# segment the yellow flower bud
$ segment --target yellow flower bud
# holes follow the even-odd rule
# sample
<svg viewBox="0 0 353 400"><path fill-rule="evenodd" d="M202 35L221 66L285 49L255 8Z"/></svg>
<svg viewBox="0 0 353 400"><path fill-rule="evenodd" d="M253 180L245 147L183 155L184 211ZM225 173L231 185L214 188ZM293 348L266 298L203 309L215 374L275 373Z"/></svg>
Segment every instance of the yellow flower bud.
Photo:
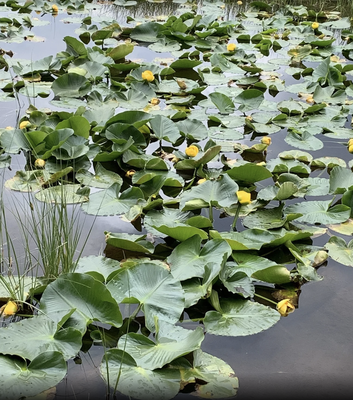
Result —
<svg viewBox="0 0 353 400"><path fill-rule="evenodd" d="M193 145L190 146L185 149L185 154L190 157L194 157L198 154L199 150L197 146Z"/></svg>
<svg viewBox="0 0 353 400"><path fill-rule="evenodd" d="M242 5L243 4L241 0L237 1L238 6L239 5Z"/></svg>
<svg viewBox="0 0 353 400"><path fill-rule="evenodd" d="M8 126L4 129L9 130L15 129L11 126Z"/></svg>
<svg viewBox="0 0 353 400"><path fill-rule="evenodd" d="M306 102L310 104L314 103L316 101L312 98L314 97L310 95L310 97L309 95L306 99Z"/></svg>
<svg viewBox="0 0 353 400"><path fill-rule="evenodd" d="M245 205L251 203L251 193L249 193L245 191L237 191L238 202L243 205Z"/></svg>
<svg viewBox="0 0 353 400"><path fill-rule="evenodd" d="M154 105L158 105L160 102L161 101L157 98L152 98L150 101L151 104Z"/></svg>
<svg viewBox="0 0 353 400"><path fill-rule="evenodd" d="M127 171L125 175L127 177L132 177L136 172L136 171L132 169L132 170Z"/></svg>
<svg viewBox="0 0 353 400"><path fill-rule="evenodd" d="M203 183L206 182L206 179L204 178L200 179L197 181L198 186L199 185Z"/></svg>
<svg viewBox="0 0 353 400"><path fill-rule="evenodd" d="M5 316L5 317L14 315L18 311L18 307L16 302L12 301L8 301L6 305L3 305L0 309L0 316Z"/></svg>
<svg viewBox="0 0 353 400"><path fill-rule="evenodd" d="M266 136L267 137L263 137L261 140L262 145L263 144L270 145L272 141L270 137Z"/></svg>
<svg viewBox="0 0 353 400"><path fill-rule="evenodd" d="M54 4L52 5L52 9L54 13L58 13L58 6Z"/></svg>
<svg viewBox="0 0 353 400"><path fill-rule="evenodd" d="M22 121L19 126L20 129L24 129L30 125L30 122L28 121Z"/></svg>
<svg viewBox="0 0 353 400"><path fill-rule="evenodd" d="M236 45L233 43L229 43L227 46L227 51L230 52L234 52L236 48Z"/></svg>
<svg viewBox="0 0 353 400"><path fill-rule="evenodd" d="M276 306L278 312L284 317L295 310L295 306L292 304L290 299L285 299L278 302L277 307Z"/></svg>
<svg viewBox="0 0 353 400"><path fill-rule="evenodd" d="M349 153L353 153L353 144L349 146L348 149Z"/></svg>
<svg viewBox="0 0 353 400"><path fill-rule="evenodd" d="M154 81L155 78L153 74L150 70L144 70L146 71L142 72L142 79L146 80L146 81L150 82Z"/></svg>
<svg viewBox="0 0 353 400"><path fill-rule="evenodd" d="M349 139L348 143L348 147L352 146L353 144L353 139Z"/></svg>
<svg viewBox="0 0 353 400"><path fill-rule="evenodd" d="M318 28L319 27L319 23L317 22L313 22L315 23L311 23L313 24L311 25L314 30Z"/></svg>
<svg viewBox="0 0 353 400"><path fill-rule="evenodd" d="M34 165L37 168L44 168L46 162L44 161L46 160L40 159L36 159Z"/></svg>

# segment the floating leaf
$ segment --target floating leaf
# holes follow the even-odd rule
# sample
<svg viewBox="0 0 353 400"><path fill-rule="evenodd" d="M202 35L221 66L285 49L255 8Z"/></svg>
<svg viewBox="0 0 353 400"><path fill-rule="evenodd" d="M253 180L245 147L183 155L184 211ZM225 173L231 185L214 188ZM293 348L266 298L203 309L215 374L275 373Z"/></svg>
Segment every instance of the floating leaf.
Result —
<svg viewBox="0 0 353 400"><path fill-rule="evenodd" d="M155 318L174 324L178 321L184 308L184 297L182 288L180 282L173 277L164 267L147 261L141 261L125 267L119 270L108 283L107 287L117 302L134 303L139 303L144 311L147 328L151 331L155 331Z"/></svg>
<svg viewBox="0 0 353 400"><path fill-rule="evenodd" d="M56 385L65 377L67 370L67 365L61 353L54 351L47 351L34 358L29 364L23 359L0 355L0 390L2 400L11 400L34 396Z"/></svg>
<svg viewBox="0 0 353 400"><path fill-rule="evenodd" d="M225 299L220 301L221 312L215 311L208 311L205 316L204 323L207 333L224 336L243 336L255 334L270 328L279 321L280 315L277 311L258 303L247 300L235 300Z"/></svg>

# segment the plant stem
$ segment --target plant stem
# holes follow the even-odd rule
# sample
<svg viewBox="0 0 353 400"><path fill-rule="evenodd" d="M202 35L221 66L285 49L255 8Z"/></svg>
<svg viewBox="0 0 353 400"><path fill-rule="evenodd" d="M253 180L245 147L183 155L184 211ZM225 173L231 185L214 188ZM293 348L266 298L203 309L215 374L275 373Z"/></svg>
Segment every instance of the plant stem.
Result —
<svg viewBox="0 0 353 400"><path fill-rule="evenodd" d="M240 207L238 204L237 208L234 218L233 222L231 227L233 231L237 231L236 226L237 221L239 216L240 211Z"/></svg>
<svg viewBox="0 0 353 400"><path fill-rule="evenodd" d="M261 295L255 293L254 296L258 297L269 302L273 303L275 305L279 304L278 303L268 298Z"/></svg>

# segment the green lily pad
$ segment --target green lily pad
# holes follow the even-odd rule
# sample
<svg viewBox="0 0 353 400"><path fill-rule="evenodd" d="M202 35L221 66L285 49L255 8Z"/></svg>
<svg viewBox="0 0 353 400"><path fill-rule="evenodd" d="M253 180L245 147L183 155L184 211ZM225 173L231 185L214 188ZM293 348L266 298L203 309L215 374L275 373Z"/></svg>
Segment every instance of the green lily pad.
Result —
<svg viewBox="0 0 353 400"><path fill-rule="evenodd" d="M216 335L227 336L245 336L255 334L270 328L279 321L280 315L277 311L258 303L247 300L228 300L220 300L221 311L208 311L205 316L204 323L207 333Z"/></svg>
<svg viewBox="0 0 353 400"><path fill-rule="evenodd" d="M0 387L1 395L4 400L12 400L27 397L35 396L44 391L56 385L65 377L67 370L66 362L60 352L52 351L46 351L41 354L32 360L29 364L22 358L0 355Z"/></svg>
<svg viewBox="0 0 353 400"><path fill-rule="evenodd" d="M182 288L180 282L173 277L166 269L159 265L149 262L145 262L141 261L125 267L119 270L108 283L107 286L113 297L117 302L134 303L139 303L145 313L146 325L150 331L155 331L155 318L174 324L178 321L184 308L184 297Z"/></svg>

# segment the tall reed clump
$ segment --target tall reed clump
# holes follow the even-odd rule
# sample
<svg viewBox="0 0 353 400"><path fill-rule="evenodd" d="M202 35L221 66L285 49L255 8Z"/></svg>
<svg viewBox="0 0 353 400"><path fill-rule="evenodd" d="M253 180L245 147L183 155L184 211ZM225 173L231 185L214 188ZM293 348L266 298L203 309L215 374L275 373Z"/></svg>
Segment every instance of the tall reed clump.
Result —
<svg viewBox="0 0 353 400"><path fill-rule="evenodd" d="M89 228L85 223L86 217L82 212L78 204L68 204L63 196L56 201L41 202L36 199L34 193L29 193L19 198L16 192L11 202L4 203L4 192L2 188L0 196L0 232L1 258L0 283L9 294L9 299L25 300L26 296L25 290L19 292L15 287L23 287L30 276L39 283L45 285L54 280L62 273L74 272L86 245L95 221L89 223ZM14 195L9 191L8 196Z"/></svg>

